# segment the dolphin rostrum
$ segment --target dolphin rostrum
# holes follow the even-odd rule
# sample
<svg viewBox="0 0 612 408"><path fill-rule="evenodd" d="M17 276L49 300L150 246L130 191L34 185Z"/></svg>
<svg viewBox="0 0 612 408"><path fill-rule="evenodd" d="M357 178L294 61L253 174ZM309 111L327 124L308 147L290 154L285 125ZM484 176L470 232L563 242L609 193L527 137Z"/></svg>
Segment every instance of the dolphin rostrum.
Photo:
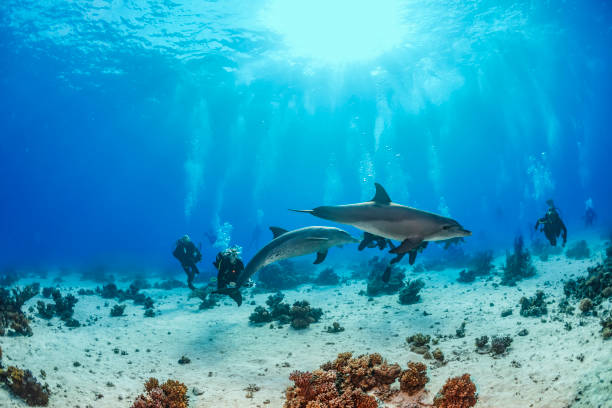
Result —
<svg viewBox="0 0 612 408"><path fill-rule="evenodd" d="M228 294L240 306L242 302L242 296L238 288L245 285L251 276L267 265L285 259L313 253L317 254L314 264L318 264L324 261L329 247L360 242L344 230L335 227L317 226L311 226L289 231L276 227L269 227L275 238L258 251L238 277L235 287L221 288L215 293Z"/></svg>
<svg viewBox="0 0 612 408"><path fill-rule="evenodd" d="M324 219L354 226L366 232L389 239L400 241L400 245L394 248L389 252L401 255L414 251L429 241L439 241L471 235L471 232L465 229L455 220L432 213L401 205L392 202L385 190L380 184L375 183L376 193L371 201L361 203L333 206L323 206L308 210L291 210L308 213Z"/></svg>

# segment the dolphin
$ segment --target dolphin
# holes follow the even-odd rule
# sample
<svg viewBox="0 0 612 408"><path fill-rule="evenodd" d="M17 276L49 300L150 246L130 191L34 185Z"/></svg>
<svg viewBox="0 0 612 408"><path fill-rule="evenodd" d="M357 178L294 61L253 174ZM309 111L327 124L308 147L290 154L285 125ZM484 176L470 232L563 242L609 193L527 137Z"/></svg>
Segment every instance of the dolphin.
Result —
<svg viewBox="0 0 612 408"><path fill-rule="evenodd" d="M325 260L329 247L340 246L349 243L356 243L361 242L340 228L321 226L311 226L289 231L276 227L269 227L275 238L258 251L239 275L235 287L218 289L215 293L228 294L240 306L242 302L242 297L239 288L245 285L251 276L267 265L281 260L313 253L317 254L314 264L319 264Z"/></svg>
<svg viewBox="0 0 612 408"><path fill-rule="evenodd" d="M428 241L441 241L471 235L471 232L463 228L458 222L453 219L392 202L384 188L379 184L375 182L376 192L372 200L360 203L332 206L322 206L309 210L290 210L298 212L309 213L320 218L344 224L351 225L366 232L392 240L401 241L400 245L391 249L391 253L404 255L421 247Z"/></svg>

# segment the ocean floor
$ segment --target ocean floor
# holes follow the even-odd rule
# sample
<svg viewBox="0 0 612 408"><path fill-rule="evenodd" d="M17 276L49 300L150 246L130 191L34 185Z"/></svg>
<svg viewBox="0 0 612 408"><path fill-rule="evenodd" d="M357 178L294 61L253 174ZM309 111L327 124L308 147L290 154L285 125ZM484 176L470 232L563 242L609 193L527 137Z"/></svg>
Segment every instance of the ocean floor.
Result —
<svg viewBox="0 0 612 408"><path fill-rule="evenodd" d="M257 294L238 308L229 299L211 310L198 310L199 299L188 299L189 289L158 290L148 289L142 291L154 298L159 315L153 318L143 318L143 308L127 300L126 317L109 317L110 308L118 302L95 296L79 296L74 317L86 325L74 329L66 328L56 317L49 321L33 317L33 337L0 337L4 363L30 369L39 380L48 382L52 391L49 407L129 407L143 388L144 381L153 376L163 381L170 378L184 382L189 388L190 407L282 407L285 388L290 385L289 374L295 370L312 370L342 352L351 351L356 355L376 352L405 368L408 361L422 361L428 365L429 382L422 400L429 403L448 377L469 373L477 386L479 397L477 408L540 407L612 407L612 340L603 341L598 318L560 315L555 312L556 302L562 298L564 280L586 274L587 267L600 262L604 249L603 242L590 243L597 255L587 261L570 261L562 255L545 262L534 259L538 272L536 277L522 281L515 287L494 286L492 281L477 281L471 284L456 283L458 271L408 273L408 279L420 278L425 281L421 303L400 306L397 295L382 296L371 299L358 293L365 288L365 281L350 281L339 286L323 287L308 285L285 291L285 301L306 300L325 311L322 320L305 330L250 325L249 318L255 307L249 302L264 305L268 294ZM410 349L404 338L418 332L434 335L453 335L437 344L448 361L439 368ZM474 339L483 335L510 335L514 340L507 355L498 358L475 352ZM520 317L518 303L521 296L532 296L538 288L549 295L549 314L542 318ZM93 282L82 281L76 276L64 276L59 286L63 292L96 287ZM0 387L0 407L26 407L25 403L9 394L8 389ZM323 330L336 320L345 328L345 332L330 334ZM465 337L457 338L454 331L466 320ZM246 388L255 383L259 389L248 399ZM42 287L54 285L51 273L46 280L38 280ZM25 311L43 297L39 295L24 305ZM510 316L501 318L501 312L509 307L514 311ZM177 362L184 354L192 363L181 365ZM494 262L498 270L505 258L501 255ZM521 329L528 329L528 336L516 336ZM46 371L46 380L40 379L39 370ZM117 282L121 289L130 282ZM24 278L19 285L34 281ZM609 299L603 306L610 309Z"/></svg>

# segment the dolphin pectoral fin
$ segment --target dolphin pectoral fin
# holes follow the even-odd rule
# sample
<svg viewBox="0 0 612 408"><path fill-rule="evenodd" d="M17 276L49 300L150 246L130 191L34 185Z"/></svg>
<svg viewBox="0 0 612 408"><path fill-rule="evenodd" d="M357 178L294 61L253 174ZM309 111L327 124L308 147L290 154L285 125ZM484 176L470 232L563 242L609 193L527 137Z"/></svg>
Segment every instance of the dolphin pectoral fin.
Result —
<svg viewBox="0 0 612 408"><path fill-rule="evenodd" d="M232 288L222 288L212 292L214 294L222 294L230 296L237 304L239 306L241 306L243 299L240 291L239 288L234 287Z"/></svg>
<svg viewBox="0 0 612 408"><path fill-rule="evenodd" d="M389 251L390 253L401 254L408 252L415 249L421 244L423 240L420 238L407 238L397 247L394 248Z"/></svg>
<svg viewBox="0 0 612 408"><path fill-rule="evenodd" d="M384 283L388 283L390 279L391 271L392 268L390 264L385 270L381 278Z"/></svg>
<svg viewBox="0 0 612 408"><path fill-rule="evenodd" d="M366 246L367 245L367 241L365 239L361 241L358 247L358 251L362 251Z"/></svg>
<svg viewBox="0 0 612 408"><path fill-rule="evenodd" d="M374 236L373 235L373 234L366 232L364 232L364 236L358 247L358 250L361 251L371 242Z"/></svg>
<svg viewBox="0 0 612 408"><path fill-rule="evenodd" d="M314 210L303 210L293 209L289 209L289 211L305 213L308 213L313 214L314 212Z"/></svg>
<svg viewBox="0 0 612 408"><path fill-rule="evenodd" d="M402 254L397 254L395 258L393 258L390 262L390 264L394 264L400 262L406 254L407 253L400 253Z"/></svg>
<svg viewBox="0 0 612 408"><path fill-rule="evenodd" d="M376 203L379 204L387 204L391 203L391 200L384 188L379 183L375 183L376 192L374 197L373 197L371 201Z"/></svg>
<svg viewBox="0 0 612 408"><path fill-rule="evenodd" d="M269 228L273 235L273 237L274 239L287 232L288 231L284 229L279 227L271 226Z"/></svg>
<svg viewBox="0 0 612 408"><path fill-rule="evenodd" d="M315 262L314 260L314 264L319 264L323 262L327 256L328 250L324 250L324 251L317 252L317 256Z"/></svg>
<svg viewBox="0 0 612 408"><path fill-rule="evenodd" d="M417 252L416 250L409 252L409 264L412 265L414 264L416 260Z"/></svg>

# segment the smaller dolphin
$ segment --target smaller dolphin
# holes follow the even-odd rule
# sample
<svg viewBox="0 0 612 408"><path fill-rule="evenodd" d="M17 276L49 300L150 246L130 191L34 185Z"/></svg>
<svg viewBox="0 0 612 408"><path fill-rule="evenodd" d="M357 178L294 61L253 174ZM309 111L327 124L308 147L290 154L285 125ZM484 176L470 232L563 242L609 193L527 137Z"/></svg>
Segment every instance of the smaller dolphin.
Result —
<svg viewBox="0 0 612 408"><path fill-rule="evenodd" d="M227 294L240 306L242 302L242 297L239 288L245 285L249 279L253 275L260 269L272 263L289 258L305 255L311 253L318 253L314 265L323 262L327 254L328 249L334 246L340 246L349 243L358 243L359 241L343 230L335 227L315 226L310 226L291 231L276 227L269 227L275 238L257 252L238 277L235 286L218 290L214 293Z"/></svg>
<svg viewBox="0 0 612 408"><path fill-rule="evenodd" d="M389 252L400 255L412 252L411 258L416 257L416 250L422 247L425 242L432 241L439 241L468 236L472 233L465 229L455 220L432 213L401 205L392 202L385 190L380 184L375 183L376 191L375 196L369 202L332 206L323 206L308 210L291 210L298 212L309 213L320 218L354 226L368 233L388 239L400 241L400 245L394 248ZM400 258L393 261L398 262Z"/></svg>

